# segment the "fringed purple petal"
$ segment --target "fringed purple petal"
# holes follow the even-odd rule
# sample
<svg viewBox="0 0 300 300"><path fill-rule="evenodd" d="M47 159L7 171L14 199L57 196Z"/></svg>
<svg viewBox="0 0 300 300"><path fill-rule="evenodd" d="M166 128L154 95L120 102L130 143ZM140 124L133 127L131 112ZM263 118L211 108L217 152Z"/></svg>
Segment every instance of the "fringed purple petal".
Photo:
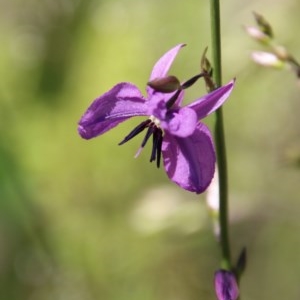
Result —
<svg viewBox="0 0 300 300"><path fill-rule="evenodd" d="M164 137L162 150L165 169L170 179L182 188L192 192L199 193L204 192L209 185L214 175L215 165L216 158L211 135L207 126L201 123L198 123L194 133L188 137L182 138L172 135L166 131Z"/></svg>
<svg viewBox="0 0 300 300"><path fill-rule="evenodd" d="M233 80L226 85L225 85L202 97L194 102L188 105L188 106L196 111L198 118L198 120L202 119L210 114L219 108L226 100L229 96L234 86L234 80Z"/></svg>
<svg viewBox="0 0 300 300"><path fill-rule="evenodd" d="M147 108L144 97L136 86L130 83L120 83L113 87L112 89L95 100L80 119L78 127L78 131L81 136L86 139L90 139L102 134L129 118L135 116L142 116L147 115Z"/></svg>

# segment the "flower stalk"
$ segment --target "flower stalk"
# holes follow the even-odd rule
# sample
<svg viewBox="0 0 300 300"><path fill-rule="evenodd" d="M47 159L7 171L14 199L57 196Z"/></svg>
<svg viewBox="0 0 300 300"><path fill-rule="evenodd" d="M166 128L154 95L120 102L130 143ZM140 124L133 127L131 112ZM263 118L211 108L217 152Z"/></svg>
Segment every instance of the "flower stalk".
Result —
<svg viewBox="0 0 300 300"><path fill-rule="evenodd" d="M217 156L217 162L219 174L219 205L220 211L219 215L220 229L220 241L222 257L221 266L224 269L228 270L232 269L231 262L230 243L229 239L228 218L228 186L227 165L226 150L222 107L220 106L216 112L215 135L215 140ZM213 78L217 89L222 83L221 54L221 45L220 22L220 7L219 0L210 0L211 22L212 57L213 65L214 67Z"/></svg>

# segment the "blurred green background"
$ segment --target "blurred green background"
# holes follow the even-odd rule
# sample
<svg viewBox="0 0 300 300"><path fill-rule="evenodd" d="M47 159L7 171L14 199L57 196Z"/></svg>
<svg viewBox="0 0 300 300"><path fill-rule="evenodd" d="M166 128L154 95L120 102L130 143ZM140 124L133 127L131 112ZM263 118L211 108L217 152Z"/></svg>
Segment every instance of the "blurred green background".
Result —
<svg viewBox="0 0 300 300"><path fill-rule="evenodd" d="M213 273L219 267L220 253L212 231L212 223L204 198L182 191L168 180L163 171L148 163L150 148L145 149L138 159L133 159L142 136L121 147L116 145L141 120L133 119L101 137L86 142L77 135L77 122L92 100L120 81L132 81L143 90L154 62L167 50L181 42L189 44L178 56L171 72L182 80L189 78L199 71L200 56L204 48L210 45L209 16L209 1L203 1L71 0L0 0L0 132L0 300L88 300L92 299L169 300L214 299ZM300 40L298 35L300 2L295 0L221 1L223 46L223 82L237 77L236 89L224 107L229 165L230 197L230 215L232 250L235 259L244 245L248 251L248 266L241 283L242 299L298 299L300 295L300 230L300 168L299 83L292 72L264 69L249 61L250 50L261 48L243 32L243 25L254 25L252 11L263 13L272 24L277 40L284 44L299 59ZM203 84L199 83L189 90L186 102L206 93ZM213 127L214 116L205 121Z"/></svg>

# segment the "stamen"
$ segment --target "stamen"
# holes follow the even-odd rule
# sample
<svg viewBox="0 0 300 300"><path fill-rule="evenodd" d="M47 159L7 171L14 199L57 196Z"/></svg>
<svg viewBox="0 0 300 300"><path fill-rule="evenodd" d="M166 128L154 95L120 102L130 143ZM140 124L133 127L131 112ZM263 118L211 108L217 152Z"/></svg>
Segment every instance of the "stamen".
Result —
<svg viewBox="0 0 300 300"><path fill-rule="evenodd" d="M157 157L156 161L157 167L158 169L160 166L161 157L162 149L163 133L161 129L160 128L158 132L157 145L156 149Z"/></svg>
<svg viewBox="0 0 300 300"><path fill-rule="evenodd" d="M150 162L152 162L156 160L156 156L157 140L157 135L155 132L153 135L152 152L151 150Z"/></svg>
<svg viewBox="0 0 300 300"><path fill-rule="evenodd" d="M162 131L160 128L156 128L156 130L153 135L153 141L152 150L151 154L150 161L151 162L156 160L156 164L158 168L160 167L161 153L162 144L163 136Z"/></svg>
<svg viewBox="0 0 300 300"><path fill-rule="evenodd" d="M143 149L144 148L140 147L134 156L134 158L137 158L140 154Z"/></svg>
<svg viewBox="0 0 300 300"><path fill-rule="evenodd" d="M152 134L153 136L153 142L151 154L150 158L150 162L155 161L158 168L160 167L161 155L162 147L163 135L163 131L159 126L159 122L155 117L151 116L150 119L147 120L143 122L133 129L119 144L120 145L121 145L125 143L134 137L148 127L148 129L140 147L135 155L135 159L140 154Z"/></svg>
<svg viewBox="0 0 300 300"><path fill-rule="evenodd" d="M148 129L147 133L146 134L141 145L142 149L146 144L147 142L150 137L155 131L156 127L154 126L150 126Z"/></svg>
<svg viewBox="0 0 300 300"><path fill-rule="evenodd" d="M182 87L180 88L185 89L193 85L199 78L204 77L208 75L206 72L202 72L204 73L201 73L197 75L196 75L185 82L180 86Z"/></svg>
<svg viewBox="0 0 300 300"><path fill-rule="evenodd" d="M177 99L181 91L182 90L177 90L175 94L166 102L166 108L169 109L173 106Z"/></svg>
<svg viewBox="0 0 300 300"><path fill-rule="evenodd" d="M207 72L203 72L194 76L182 84L180 87L176 92L166 103L166 108L169 109L173 106L177 99L181 91L188 88L194 84L199 78L204 77L205 79L210 77L212 73L212 69L209 73Z"/></svg>
<svg viewBox="0 0 300 300"><path fill-rule="evenodd" d="M121 145L127 142L144 130L152 121L149 119L147 119L147 120L143 122L136 127L117 145Z"/></svg>

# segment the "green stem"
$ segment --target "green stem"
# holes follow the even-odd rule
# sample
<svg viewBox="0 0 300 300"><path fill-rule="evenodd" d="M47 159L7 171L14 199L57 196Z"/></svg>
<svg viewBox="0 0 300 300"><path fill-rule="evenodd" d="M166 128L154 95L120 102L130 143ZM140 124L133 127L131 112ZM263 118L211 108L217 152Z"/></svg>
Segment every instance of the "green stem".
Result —
<svg viewBox="0 0 300 300"><path fill-rule="evenodd" d="M219 176L219 204L220 240L222 255L221 267L225 269L231 269L231 260L229 236L228 223L228 189L227 168L226 151L222 107L216 111L215 138ZM221 45L220 22L220 9L219 0L210 0L211 22L212 53L214 70L213 77L216 87L221 86L222 82L221 57Z"/></svg>

